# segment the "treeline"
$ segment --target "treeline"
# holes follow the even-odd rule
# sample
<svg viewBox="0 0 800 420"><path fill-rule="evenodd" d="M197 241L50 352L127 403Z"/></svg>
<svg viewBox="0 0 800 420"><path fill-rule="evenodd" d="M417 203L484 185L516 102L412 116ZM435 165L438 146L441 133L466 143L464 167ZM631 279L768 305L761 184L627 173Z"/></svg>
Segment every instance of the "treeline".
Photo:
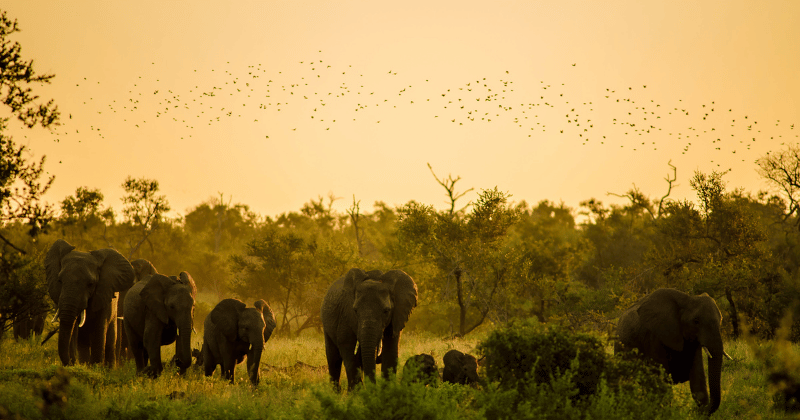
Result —
<svg viewBox="0 0 800 420"><path fill-rule="evenodd" d="M800 296L798 190L800 175L800 146L791 146L758 159L759 173L775 187L776 194L728 189L722 172L695 173L690 183L697 196L696 200L674 200L669 197L676 178L675 167L665 181L665 194L653 199L635 187L622 195L627 203L607 205L592 197L575 208L545 200L532 206L497 188L479 191L475 202L465 203L457 187L458 178L435 178L451 202L445 211L414 201L395 207L376 201L371 212L364 212L356 197L344 213L333 211L334 196L309 200L300 210L265 218L221 195L200 203L182 216L170 219L168 198L160 194L157 180L127 178L121 186L126 192L119 210L106 205L102 191L83 187L61 201L47 223L6 222L0 231L3 238L1 299L4 313L48 306L41 260L48 246L59 237L84 250L113 247L130 259L147 258L163 273L191 272L200 293L198 317L224 297L265 298L276 313L278 335L296 334L308 328L320 329L319 310L327 286L350 268L401 268L418 282L420 302L407 328L428 330L443 335L467 335L474 329L525 317L575 328L610 332L616 316L640 296L659 287L672 287L695 294L705 292L715 298L723 313L723 328L732 339L746 330L765 338L772 337L786 312L794 309Z"/></svg>

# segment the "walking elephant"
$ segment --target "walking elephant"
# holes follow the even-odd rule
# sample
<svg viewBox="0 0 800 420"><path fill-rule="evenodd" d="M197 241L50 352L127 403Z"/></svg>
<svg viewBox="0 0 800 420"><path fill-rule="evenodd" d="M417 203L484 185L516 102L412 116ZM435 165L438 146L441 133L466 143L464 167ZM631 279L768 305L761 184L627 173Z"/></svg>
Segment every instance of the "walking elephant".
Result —
<svg viewBox="0 0 800 420"><path fill-rule="evenodd" d="M254 303L255 308L247 308L245 303L237 299L224 299L209 313L204 323L204 341L199 359L203 360L205 376L210 376L219 364L222 368L222 376L233 383L235 366L243 361L247 356L247 370L251 383L255 386L259 384L261 355L265 344L269 339L276 326L276 321L272 310L264 300L259 300Z"/></svg>
<svg viewBox="0 0 800 420"><path fill-rule="evenodd" d="M124 363L124 361L132 359L133 355L129 348L123 322L124 306L124 301L128 290L120 291L117 307L117 329L118 333L115 348L116 359L118 364ZM138 259L131 262L135 275L134 283L141 281L144 278L158 273L155 267L147 259Z"/></svg>
<svg viewBox="0 0 800 420"><path fill-rule="evenodd" d="M720 389L721 371L723 357L729 357L724 351L720 330L721 322L721 313L713 298L705 294L692 296L674 289L659 289L637 301L621 315L617 328L618 341L615 345L615 352L637 349L640 355L661 365L671 377L674 383L690 382L690 389L695 400L708 414L714 413L720 405L721 393ZM709 353L708 374L710 394L706 387L706 378L703 365L703 348Z"/></svg>
<svg viewBox="0 0 800 420"><path fill-rule="evenodd" d="M444 369L442 375L443 381L465 385L474 384L480 384L480 380L477 373L478 364L476 358L472 355L463 353L454 349L447 352L443 357Z"/></svg>
<svg viewBox="0 0 800 420"><path fill-rule="evenodd" d="M384 273L377 269L366 273L360 269L354 268L333 283L328 290L322 303L321 314L330 379L338 390L342 364L345 368L350 389L362 381L361 368L368 378L374 381L376 365L376 350L381 347L381 372L385 377L397 368L400 334L417 302L417 287L413 279L402 270L391 270ZM355 353L358 344L360 359Z"/></svg>
<svg viewBox="0 0 800 420"><path fill-rule="evenodd" d="M126 290L131 287L134 279L134 270L126 258L113 249L103 249L86 252L74 251L75 247L60 239L53 243L45 257L45 269L49 294L58 309L55 318L60 319L58 342L58 354L63 365L70 365L78 361L82 363L106 363L109 367L115 364L115 343L117 331L117 292Z"/></svg>
<svg viewBox="0 0 800 420"><path fill-rule="evenodd" d="M195 282L187 272L181 272L179 276L167 276L160 274L154 274L133 285L128 292L125 299L123 320L129 345L135 360L138 373L147 373L154 378L162 372L161 346L175 343L176 361L182 375L191 364L191 338L193 327L193 315L196 292Z"/></svg>

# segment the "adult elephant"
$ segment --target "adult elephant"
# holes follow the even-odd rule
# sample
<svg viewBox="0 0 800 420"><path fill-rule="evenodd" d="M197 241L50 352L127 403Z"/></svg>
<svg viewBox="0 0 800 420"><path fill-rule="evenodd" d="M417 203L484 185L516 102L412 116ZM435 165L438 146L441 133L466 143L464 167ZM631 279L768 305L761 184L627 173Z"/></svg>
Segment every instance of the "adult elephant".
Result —
<svg viewBox="0 0 800 420"><path fill-rule="evenodd" d="M247 356L247 371L251 382L255 387L259 382L261 354L265 345L277 324L274 315L268 304L263 300L259 300L254 303L254 308L247 308L245 303L237 299L224 299L218 303L205 319L204 326L204 341L200 357L203 361L205 376L211 376L217 365L222 365L222 376L234 383L235 366L243 361Z"/></svg>
<svg viewBox="0 0 800 420"><path fill-rule="evenodd" d="M379 270L374 270L367 273L357 268L353 268L330 286L323 301L321 311L326 353L330 378L334 385L338 389L342 364L344 364L350 390L362 381L360 367L367 377L374 381L376 365L376 349L382 345L381 370L385 377L397 368L400 334L417 302L417 287L413 279L402 270L391 270L383 273ZM357 343L359 347L360 359L355 353Z"/></svg>
<svg viewBox="0 0 800 420"><path fill-rule="evenodd" d="M82 363L98 363L105 362L109 367L115 364L115 351L117 308L117 292L124 291L131 287L134 279L134 271L127 259L114 249L103 249L86 252L74 251L75 247L60 239L54 242L45 257L45 268L49 294L58 309L56 316L60 321L58 341L58 353L63 365L70 365L78 361Z"/></svg>
<svg viewBox="0 0 800 420"><path fill-rule="evenodd" d="M129 348L126 334L124 328L123 320L124 308L124 301L128 290L120 291L117 307L117 331L118 331L115 348L116 359L118 363L122 363L126 360L132 359L133 355ZM134 284L151 275L158 273L152 263L145 259L138 259L130 262L135 272Z"/></svg>
<svg viewBox="0 0 800 420"><path fill-rule="evenodd" d="M191 338L193 327L193 314L196 292L195 282L187 272L181 272L179 276L167 276L160 274L154 274L133 285L126 295L124 307L124 323L129 345L135 360L138 373L145 372L154 377L158 376L163 369L161 357L161 346L176 343L175 352L180 373L183 374L191 364ZM149 360L149 370L145 371Z"/></svg>
<svg viewBox="0 0 800 420"><path fill-rule="evenodd" d="M615 345L615 352L637 349L639 354L660 364L671 377L674 383L690 382L690 389L695 400L709 415L718 409L720 404L721 394L720 389L722 358L729 357L724 351L720 330L721 322L721 313L713 298L705 294L692 296L674 289L659 289L639 300L621 315L617 328L618 341ZM703 348L709 353L708 374L710 394L706 387L706 378L703 365Z"/></svg>

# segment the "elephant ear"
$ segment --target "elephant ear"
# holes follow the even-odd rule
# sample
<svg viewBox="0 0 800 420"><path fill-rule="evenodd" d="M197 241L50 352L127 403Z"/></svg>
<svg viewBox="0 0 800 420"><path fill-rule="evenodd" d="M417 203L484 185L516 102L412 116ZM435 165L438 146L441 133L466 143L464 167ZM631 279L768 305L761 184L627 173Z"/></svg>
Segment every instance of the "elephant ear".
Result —
<svg viewBox="0 0 800 420"><path fill-rule="evenodd" d="M666 346L676 351L683 351L684 341L680 324L681 316L678 303L665 294L654 292L643 299L637 311L641 326L647 330L662 343Z"/></svg>
<svg viewBox="0 0 800 420"><path fill-rule="evenodd" d="M170 286L174 284L173 279L160 274L155 274L150 277L145 286L141 290L140 295L148 311L152 311L162 323L167 324L169 320L165 302L166 294Z"/></svg>
<svg viewBox="0 0 800 420"><path fill-rule="evenodd" d="M132 286L135 279L135 272L132 266L124 256L115 250L109 249L91 250L91 255L95 258L99 266L99 270L98 274L99 280L95 290L91 311L96 311L102 309L113 296L115 292L127 290Z"/></svg>
<svg viewBox="0 0 800 420"><path fill-rule="evenodd" d="M405 325L413 309L417 303L417 287L413 279L408 274L401 270L394 269L386 272L380 277L380 281L390 286L394 306L392 318L393 332L394 336L398 336Z"/></svg>
<svg viewBox="0 0 800 420"><path fill-rule="evenodd" d="M183 271L179 275L177 279L178 282L184 285L189 286L191 290L191 294L193 298L196 298L197 289L194 280L188 272Z"/></svg>
<svg viewBox="0 0 800 420"><path fill-rule="evenodd" d="M131 262L132 267L134 268L135 274L135 282L141 281L144 277L155 274L158 274L157 270L149 260L143 259L138 259Z"/></svg>
<svg viewBox="0 0 800 420"><path fill-rule="evenodd" d="M246 304L238 299L229 298L220 301L208 315L215 326L216 330L220 332L228 341L232 342L236 340L238 336L238 325L239 313L246 308Z"/></svg>
<svg viewBox="0 0 800 420"><path fill-rule="evenodd" d="M48 285L48 291L51 298L57 306L60 295L62 284L59 275L61 268L61 260L76 247L61 239L58 239L52 244L45 257L45 264L46 278Z"/></svg>
<svg viewBox="0 0 800 420"><path fill-rule="evenodd" d="M359 284L368 278L367 274L362 270L358 268L351 268L345 276L344 283L344 289L354 297L356 288Z"/></svg>
<svg viewBox="0 0 800 420"><path fill-rule="evenodd" d="M253 304L258 310L262 312L265 323L264 336L264 340L266 343L269 339L277 324L274 314L267 302L262 299L260 299Z"/></svg>

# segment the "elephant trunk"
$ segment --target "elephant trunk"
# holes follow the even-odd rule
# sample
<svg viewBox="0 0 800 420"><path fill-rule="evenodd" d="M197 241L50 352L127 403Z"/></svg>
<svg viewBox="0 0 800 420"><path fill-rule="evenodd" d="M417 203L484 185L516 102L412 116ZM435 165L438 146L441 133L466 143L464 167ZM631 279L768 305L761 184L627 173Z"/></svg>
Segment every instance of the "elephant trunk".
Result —
<svg viewBox="0 0 800 420"><path fill-rule="evenodd" d="M58 341L58 352L63 366L73 365L74 361L70 354L71 344L73 340L77 340L77 314L77 309L59 309L60 315L60 323Z"/></svg>
<svg viewBox="0 0 800 420"><path fill-rule="evenodd" d="M362 363L362 367L364 374L369 380L373 382L375 381L376 366L376 351L383 332L379 325L365 324L367 325L362 326L359 336L359 344L361 348Z"/></svg>
<svg viewBox="0 0 800 420"><path fill-rule="evenodd" d="M264 346L263 338L260 340L256 341L252 344L250 349L247 354L247 367L248 375L253 386L257 386L259 384L260 376L260 371L259 369L261 357Z"/></svg>
<svg viewBox="0 0 800 420"><path fill-rule="evenodd" d="M192 325L180 327L179 330L176 348L177 364L180 369L180 374L184 374L186 370L190 367L192 359L191 352L191 345Z"/></svg>
<svg viewBox="0 0 800 420"><path fill-rule="evenodd" d="M708 414L714 413L719 407L721 399L721 370L723 358L722 348L720 346L719 351L710 350L712 357L708 359L709 394L710 400L707 409Z"/></svg>

